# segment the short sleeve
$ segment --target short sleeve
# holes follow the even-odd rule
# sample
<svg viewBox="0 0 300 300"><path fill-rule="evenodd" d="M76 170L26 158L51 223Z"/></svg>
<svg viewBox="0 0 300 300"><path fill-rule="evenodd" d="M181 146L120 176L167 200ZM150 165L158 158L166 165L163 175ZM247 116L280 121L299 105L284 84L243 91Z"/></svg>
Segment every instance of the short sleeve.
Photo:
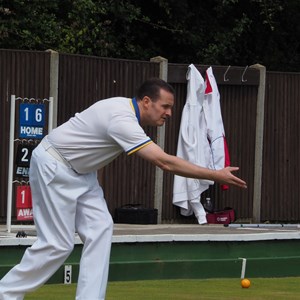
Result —
<svg viewBox="0 0 300 300"><path fill-rule="evenodd" d="M123 148L125 152L129 155L135 152L144 147L150 143L153 143L149 136L147 136L145 132L138 122L135 116L130 115L125 117L123 116L116 116L112 119L108 128L108 134L115 142L119 144L121 148Z"/></svg>

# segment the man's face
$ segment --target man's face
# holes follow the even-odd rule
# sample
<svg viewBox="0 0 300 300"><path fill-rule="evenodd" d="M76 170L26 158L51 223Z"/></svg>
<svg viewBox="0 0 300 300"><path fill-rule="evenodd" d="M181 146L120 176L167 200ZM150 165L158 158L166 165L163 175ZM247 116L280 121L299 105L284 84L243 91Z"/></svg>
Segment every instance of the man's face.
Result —
<svg viewBox="0 0 300 300"><path fill-rule="evenodd" d="M145 108L146 108L145 112L144 125L157 126L163 126L167 118L169 118L172 114L172 108L174 104L174 98L173 94L161 89L160 93L160 97L154 103L150 98L146 97L144 97L149 99L144 99L145 101Z"/></svg>

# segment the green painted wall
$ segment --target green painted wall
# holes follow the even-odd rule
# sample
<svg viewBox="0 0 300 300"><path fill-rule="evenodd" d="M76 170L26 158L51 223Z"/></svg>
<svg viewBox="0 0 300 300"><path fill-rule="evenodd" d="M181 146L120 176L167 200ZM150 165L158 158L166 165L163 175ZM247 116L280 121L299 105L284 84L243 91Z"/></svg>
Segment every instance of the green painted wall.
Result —
<svg viewBox="0 0 300 300"><path fill-rule="evenodd" d="M256 277L273 277L300 276L300 240L274 240L270 241L234 242L177 242L155 243L114 243L112 247L109 280L114 281L118 280L161 279L192 278L225 278L231 277L236 278L240 277L242 262L239 258L247 258L246 276L251 278ZM20 261L26 247L18 246L2 246L0 249L0 278L12 267ZM73 271L72 282L76 282L79 268L78 263L80 259L82 245L76 245L72 253L65 263L73 266ZM64 279L64 270L62 266L49 281L48 283L63 283Z"/></svg>

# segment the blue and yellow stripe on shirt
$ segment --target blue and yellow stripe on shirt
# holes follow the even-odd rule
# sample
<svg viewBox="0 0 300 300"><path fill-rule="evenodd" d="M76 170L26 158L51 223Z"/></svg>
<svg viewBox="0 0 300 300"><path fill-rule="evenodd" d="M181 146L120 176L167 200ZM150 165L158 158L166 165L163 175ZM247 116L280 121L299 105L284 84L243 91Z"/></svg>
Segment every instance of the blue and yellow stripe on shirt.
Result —
<svg viewBox="0 0 300 300"><path fill-rule="evenodd" d="M140 113L136 98L132 98L130 102L131 106L133 110L134 111L140 125Z"/></svg>
<svg viewBox="0 0 300 300"><path fill-rule="evenodd" d="M142 143L132 148L127 151L126 150L127 155L130 155L134 153L144 147L153 142L152 141L149 137L149 139ZM140 114L136 99L137 98L132 98L130 102L132 108L135 113L139 123L140 123Z"/></svg>
<svg viewBox="0 0 300 300"><path fill-rule="evenodd" d="M127 151L126 150L127 155L130 155L136 152L142 148L148 145L153 142L150 138L149 139L142 143L132 148Z"/></svg>

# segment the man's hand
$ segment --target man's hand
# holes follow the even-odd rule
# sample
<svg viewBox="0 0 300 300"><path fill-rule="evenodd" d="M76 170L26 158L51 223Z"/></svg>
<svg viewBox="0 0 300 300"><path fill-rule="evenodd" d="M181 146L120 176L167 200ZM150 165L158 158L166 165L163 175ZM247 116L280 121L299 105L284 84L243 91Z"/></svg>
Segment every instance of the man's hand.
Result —
<svg viewBox="0 0 300 300"><path fill-rule="evenodd" d="M247 188L246 182L237 177L232 174L232 173L240 169L237 167L226 167L226 168L219 170L216 171L216 175L214 180L222 184L226 184L233 185L243 188Z"/></svg>

